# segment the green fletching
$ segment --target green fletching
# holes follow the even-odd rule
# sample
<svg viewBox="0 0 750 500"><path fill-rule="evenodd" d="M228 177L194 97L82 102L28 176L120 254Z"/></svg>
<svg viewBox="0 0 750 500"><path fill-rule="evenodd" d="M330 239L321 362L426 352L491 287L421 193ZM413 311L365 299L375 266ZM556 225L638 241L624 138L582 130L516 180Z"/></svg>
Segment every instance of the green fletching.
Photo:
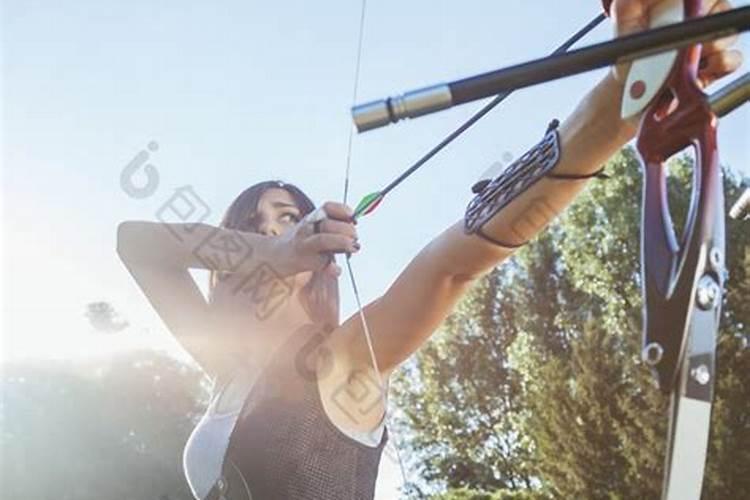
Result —
<svg viewBox="0 0 750 500"><path fill-rule="evenodd" d="M354 212L354 217L356 218L362 215L366 215L372 212L379 204L383 198L380 192L373 192L363 197L358 204Z"/></svg>

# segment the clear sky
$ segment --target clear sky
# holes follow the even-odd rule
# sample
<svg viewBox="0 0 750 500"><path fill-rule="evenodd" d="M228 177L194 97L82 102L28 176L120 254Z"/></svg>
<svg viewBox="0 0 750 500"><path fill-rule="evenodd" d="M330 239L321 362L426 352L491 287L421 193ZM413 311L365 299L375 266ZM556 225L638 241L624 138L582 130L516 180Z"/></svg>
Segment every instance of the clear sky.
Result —
<svg viewBox="0 0 750 500"><path fill-rule="evenodd" d="M152 346L180 353L115 253L116 225L127 219L156 220L159 209L170 204L177 189L188 185L208 209L206 223L217 224L225 208L243 189L260 180L278 178L298 184L318 202L342 198L360 6L358 1L221 2L80 0L75 2L5 0L2 4L2 90L1 113L3 241L3 345L5 357L76 357L136 346ZM361 102L543 56L598 13L599 0L523 1L369 0L367 11L359 90ZM424 244L463 215L473 181L492 163L521 153L538 140L551 118L564 118L603 74L603 70L521 90L396 190L378 211L359 225L363 251L352 261L363 298L370 301L380 295ZM477 103L354 137L351 172L351 202L385 184L482 105ZM746 106L720 122L721 161L750 176L750 106ZM160 176L157 190L143 199L132 198L121 188L122 169L153 142L148 159ZM82 314L86 303L109 300L133 326L128 337L95 335ZM399 479L396 464L385 459L378 489L379 498L391 498ZM355 311L350 285L342 282L342 310L345 316ZM579 44L608 40L612 29L608 22ZM750 37L742 35L746 58L750 57ZM201 287L205 286L206 273L196 272Z"/></svg>

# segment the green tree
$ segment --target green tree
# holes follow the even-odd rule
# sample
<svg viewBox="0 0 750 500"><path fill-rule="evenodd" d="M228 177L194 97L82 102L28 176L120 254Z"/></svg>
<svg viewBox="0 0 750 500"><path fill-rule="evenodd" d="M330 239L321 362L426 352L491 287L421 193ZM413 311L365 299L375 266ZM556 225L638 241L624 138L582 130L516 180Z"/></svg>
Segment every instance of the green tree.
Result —
<svg viewBox="0 0 750 500"><path fill-rule="evenodd" d="M422 490L446 490L445 495L519 494L537 498L658 498L661 487L666 432L668 398L657 389L639 354L641 346L640 235L641 176L633 149L625 149L608 163L609 180L595 182L551 228L480 282L425 348L414 357L395 385L395 400L404 411L400 430L411 457L412 471L421 479ZM746 348L750 309L750 232L728 220L727 265L730 276L719 338L718 380L703 498L736 498L750 495L750 478L741 471L750 458L750 401L746 379L750 357ZM670 203L678 227L684 226L693 166L687 157L671 163L668 186ZM739 193L739 180L725 172L726 197L732 201Z"/></svg>
<svg viewBox="0 0 750 500"><path fill-rule="evenodd" d="M394 385L394 395L402 417L398 430L412 431L411 449L417 449L422 477L428 481L442 481L449 489L470 486L490 491L504 488L517 489L530 487L529 456L525 461L518 458L528 455L524 437L516 433L511 416L519 412L520 378L508 364L506 353L517 333L514 318L515 311L497 298L507 276L496 270L473 289L459 307L459 311L446 321L440 334L420 351L418 363L408 366L400 372ZM419 384L417 390L412 385L416 380Z"/></svg>
<svg viewBox="0 0 750 500"><path fill-rule="evenodd" d="M101 301L88 303L85 309L84 316L86 316L92 326L98 331L106 333L116 333L122 331L130 325L127 321L119 319L118 315L113 306L107 302Z"/></svg>
<svg viewBox="0 0 750 500"><path fill-rule="evenodd" d="M169 357L150 350L84 363L61 362L15 363L4 366L2 382L3 395L0 446L2 454L0 497L31 500L52 498L76 500L121 499L192 499L183 475L181 459L184 443L206 403L203 373Z"/></svg>
<svg viewBox="0 0 750 500"><path fill-rule="evenodd" d="M748 379L750 368L750 232L747 221L738 221L727 219L728 238L727 263L729 278L723 312L718 348L717 388L712 415L712 424L704 499L741 498L750 496L750 477L747 473L747 465L750 461L750 386ZM733 201L740 195L739 180L725 172L725 182L728 201Z"/></svg>

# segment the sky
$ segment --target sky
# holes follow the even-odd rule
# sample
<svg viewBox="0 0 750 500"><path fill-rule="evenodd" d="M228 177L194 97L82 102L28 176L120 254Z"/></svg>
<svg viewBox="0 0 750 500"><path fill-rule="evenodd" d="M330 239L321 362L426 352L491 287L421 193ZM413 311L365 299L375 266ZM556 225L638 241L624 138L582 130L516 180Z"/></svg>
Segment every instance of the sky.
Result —
<svg viewBox="0 0 750 500"><path fill-rule="evenodd" d="M116 227L120 221L180 217L168 209L185 192L201 202L206 223L217 225L226 207L241 191L257 181L276 178L298 184L317 202L342 200L361 4L353 1L303 2L226 1L222 2L81 0L70 2L4 0L1 5L0 146L2 150L2 359L86 357L137 347L162 349L185 358L115 253ZM544 56L598 13L599 1L498 1L370 0L367 4L357 102L363 102ZM600 70L520 90L396 190L378 210L358 226L363 249L352 261L364 302L380 296L408 262L432 238L463 216L473 181L492 164L522 153L539 139L551 118L563 119L607 70ZM368 192L385 185L483 104L472 103L430 116L354 136L350 176L351 204ZM722 162L750 177L750 105L720 120L719 137ZM83 315L86 303L108 300L131 324L127 337L95 333ZM159 179L150 195L138 198L123 188L121 178L129 163L150 163ZM400 479L395 461L383 459L376 497L393 498ZM609 40L613 29L607 21L578 45ZM341 286L343 317L356 311L350 284ZM194 276L205 291L206 272L196 270ZM750 37L741 37L742 48L750 58ZM132 182L147 182L140 172Z"/></svg>

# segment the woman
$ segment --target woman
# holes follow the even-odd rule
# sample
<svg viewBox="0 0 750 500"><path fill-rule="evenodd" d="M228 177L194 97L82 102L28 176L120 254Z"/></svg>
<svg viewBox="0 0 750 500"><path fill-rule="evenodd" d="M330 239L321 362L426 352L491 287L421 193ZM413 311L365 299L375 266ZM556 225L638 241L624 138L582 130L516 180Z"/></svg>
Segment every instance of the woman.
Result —
<svg viewBox="0 0 750 500"><path fill-rule="evenodd" d="M513 253L567 206L608 158L634 136L636 121L621 121L618 111L627 67L616 67L586 95L573 114L533 149L552 148L558 153L551 159L524 159L551 170L503 206L480 207L483 217L457 221L420 251L381 297L364 307L364 320L357 314L339 323L337 280L340 270L331 256L339 253L355 254L360 250L350 207L330 201L316 211L312 202L295 186L276 181L260 183L244 191L231 205L218 228L202 224L171 224L165 232L160 224L134 221L122 223L118 229L118 253L172 333L214 381L214 394L207 412L189 439L184 456L185 471L195 498L316 499L372 499L379 460L387 438L385 388L390 374L426 341L473 282ZM704 46L700 77L704 85L732 72L741 64L741 53L727 49L726 39ZM615 0L611 11L620 35L647 27L650 9L658 0ZM192 267L211 269L210 298L207 304L187 271ZM218 242L231 242L232 258L207 258L205 250ZM706 10L713 13L730 7L724 0L705 0Z"/></svg>

